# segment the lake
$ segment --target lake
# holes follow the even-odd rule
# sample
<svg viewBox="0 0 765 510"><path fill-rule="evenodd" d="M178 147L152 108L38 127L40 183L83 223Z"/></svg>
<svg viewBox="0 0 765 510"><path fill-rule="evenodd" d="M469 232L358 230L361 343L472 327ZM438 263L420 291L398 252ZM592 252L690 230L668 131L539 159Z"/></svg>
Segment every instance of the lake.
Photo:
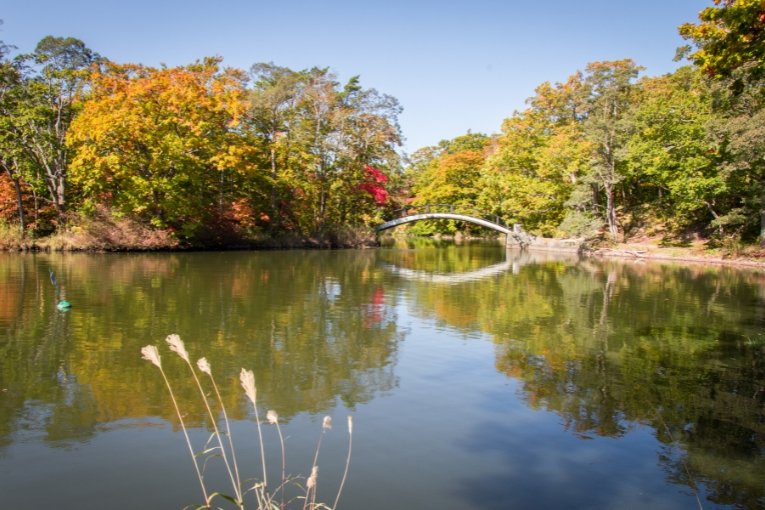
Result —
<svg viewBox="0 0 765 510"><path fill-rule="evenodd" d="M229 417L241 477L250 487L263 477L255 413L239 385L240 368L254 370L260 418L275 409L284 438L291 496L299 495L320 441L317 501L333 504L350 446L345 417L353 416L352 460L338 509L494 509L765 508L765 275L761 271L652 262L582 259L572 256L508 251L497 245L411 241L376 250L101 254L0 254L0 492L5 508L46 509L179 509L201 503L202 496L178 417L159 370L140 356L141 346L156 344L195 451L202 452L212 431L202 400L187 366L164 344L167 334L179 333L193 359L208 358ZM270 488L281 478L281 452L277 427L264 423L262 429ZM203 473L210 492L232 493L221 457L209 454ZM63 297L73 305L67 312L55 307ZM321 429L325 415L333 417L332 430Z"/></svg>

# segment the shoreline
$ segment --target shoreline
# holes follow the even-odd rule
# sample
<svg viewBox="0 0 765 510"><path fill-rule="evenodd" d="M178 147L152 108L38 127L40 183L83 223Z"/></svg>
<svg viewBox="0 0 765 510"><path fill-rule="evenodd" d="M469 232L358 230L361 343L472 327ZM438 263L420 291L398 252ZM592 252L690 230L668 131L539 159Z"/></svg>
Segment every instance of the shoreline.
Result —
<svg viewBox="0 0 765 510"><path fill-rule="evenodd" d="M210 251L253 251L374 249L383 246L381 239L362 235L340 240L301 238L261 239L248 243L224 245L194 245L184 246L172 243L149 246L122 245L105 242L79 246L73 242L56 243L49 239L39 239L21 244L0 244L0 253L148 253ZM715 253L705 253L697 247L677 247L665 248L653 243L620 243L611 247L601 246L588 246L583 239L560 239L534 238L528 245L522 248L517 245L506 245L508 249L526 249L530 251L566 254L597 258L642 261L673 262L688 264L706 264L715 266L736 267L752 269L765 269L765 258L742 255L730 255ZM486 241L492 239L455 236L438 236L431 238L438 241ZM501 238L495 239L504 245Z"/></svg>
<svg viewBox="0 0 765 510"><path fill-rule="evenodd" d="M639 261L674 262L685 264L704 264L716 266L735 267L753 269L765 269L765 259L742 256L711 254L701 254L697 251L687 248L665 248L655 247L647 249L636 249L628 244L616 248L602 247L590 247L580 246L577 250L536 245L531 244L527 249L534 251L576 254L580 256L605 259L615 259Z"/></svg>
<svg viewBox="0 0 765 510"><path fill-rule="evenodd" d="M765 258L755 257L744 255L734 255L706 252L701 247L663 247L653 243L632 243L626 242L608 246L596 245L588 245L584 239L562 239L532 238L525 248L532 251L576 254L580 256L598 258L615 258L624 260L670 262L676 262L686 264L706 264L718 266L735 267L754 269L765 269Z"/></svg>
<svg viewBox="0 0 765 510"><path fill-rule="evenodd" d="M731 256L731 258L727 258L719 256L692 255L692 254L675 255L649 252L641 253L628 250L624 250L607 248L597 248L581 252L587 256L606 258L614 258L647 261L654 261L677 262L697 264L705 264L756 269L765 269L765 260Z"/></svg>

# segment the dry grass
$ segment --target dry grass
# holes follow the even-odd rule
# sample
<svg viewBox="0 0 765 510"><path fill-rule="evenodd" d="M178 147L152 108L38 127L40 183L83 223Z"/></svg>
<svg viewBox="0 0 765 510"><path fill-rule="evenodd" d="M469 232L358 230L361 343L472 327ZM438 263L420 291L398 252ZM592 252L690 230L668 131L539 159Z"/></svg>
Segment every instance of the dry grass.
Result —
<svg viewBox="0 0 765 510"><path fill-rule="evenodd" d="M9 250L22 249L26 241L18 224L1 219L0 220L0 250Z"/></svg>
<svg viewBox="0 0 765 510"><path fill-rule="evenodd" d="M298 483L298 479L286 476L285 447L277 413L270 409L266 414L266 421L277 428L281 450L281 478L278 484L269 484L261 422L259 416L255 376L253 371L242 369L240 375L240 383L254 410L260 451L261 474L251 486L244 487L241 480L227 413L209 364L205 358L198 359L195 370L184 344L179 336L173 334L165 338L170 350L178 355L188 367L201 398L204 402L213 431L209 444L213 444L200 452L195 451L183 419L183 414L172 387L163 369L161 357L156 346L148 345L141 349L142 357L159 369L172 400L193 463L204 502L199 508L210 509L216 497L232 502L239 509L245 509L249 494L254 496L256 510L282 510L300 507L304 510L333 509L337 507L348 474L352 448L352 417L348 417L349 446L344 472L332 506L316 502L316 491L318 479L318 461L323 436L331 427L331 418L327 416L323 421L321 434L314 454L311 472L300 496L287 500L285 492L288 484ZM210 454L222 457L232 493L211 492L204 482L204 463L200 464L200 459ZM207 376L215 398L210 401L197 371ZM218 424L218 416L213 407L222 414L222 423Z"/></svg>
<svg viewBox="0 0 765 510"><path fill-rule="evenodd" d="M40 242L39 247L54 251L73 250L104 251L127 250L136 251L166 249L176 248L179 244L177 240L169 230L156 229L131 219L114 217L105 207L99 207L92 216L74 218L67 223L68 225Z"/></svg>

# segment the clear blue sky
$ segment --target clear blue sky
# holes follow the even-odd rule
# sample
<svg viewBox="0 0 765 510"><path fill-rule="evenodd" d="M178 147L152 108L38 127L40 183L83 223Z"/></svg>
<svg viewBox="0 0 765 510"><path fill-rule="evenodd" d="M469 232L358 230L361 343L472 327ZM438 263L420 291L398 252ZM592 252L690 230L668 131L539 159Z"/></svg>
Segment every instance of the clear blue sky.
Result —
<svg viewBox="0 0 765 510"><path fill-rule="evenodd" d="M122 63L182 65L212 54L223 57L226 65L247 69L253 63L270 61L296 70L316 66L332 68L342 81L358 73L364 86L395 96L405 109L399 120L406 138L405 149L410 151L468 132L498 133L502 120L523 107L539 83L561 81L591 61L630 58L647 68L645 75L661 75L679 66L673 60L676 48L684 43L677 33L678 24L697 20L698 11L712 4L711 0L470 0L391 0L372 2L340 0L130 0L4 0L0 8L0 39L24 52L32 51L38 40L47 35L76 37L107 58Z"/></svg>

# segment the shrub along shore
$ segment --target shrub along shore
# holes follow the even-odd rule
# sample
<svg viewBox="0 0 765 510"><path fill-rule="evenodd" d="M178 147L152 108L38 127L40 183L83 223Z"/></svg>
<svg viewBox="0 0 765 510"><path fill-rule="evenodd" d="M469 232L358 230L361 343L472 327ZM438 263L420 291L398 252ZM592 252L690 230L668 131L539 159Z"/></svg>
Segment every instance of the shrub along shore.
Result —
<svg viewBox="0 0 765 510"><path fill-rule="evenodd" d="M171 230L156 228L127 219L106 221L102 219L68 225L47 236L35 237L27 235L22 237L19 233L18 226L0 223L0 251L17 251L130 252L220 249L225 250L256 249L317 249L362 248L377 246L378 242L372 229L365 227L339 229L314 235L301 235L287 232L274 234L262 233L246 237L224 232L217 236L191 241L178 239Z"/></svg>

